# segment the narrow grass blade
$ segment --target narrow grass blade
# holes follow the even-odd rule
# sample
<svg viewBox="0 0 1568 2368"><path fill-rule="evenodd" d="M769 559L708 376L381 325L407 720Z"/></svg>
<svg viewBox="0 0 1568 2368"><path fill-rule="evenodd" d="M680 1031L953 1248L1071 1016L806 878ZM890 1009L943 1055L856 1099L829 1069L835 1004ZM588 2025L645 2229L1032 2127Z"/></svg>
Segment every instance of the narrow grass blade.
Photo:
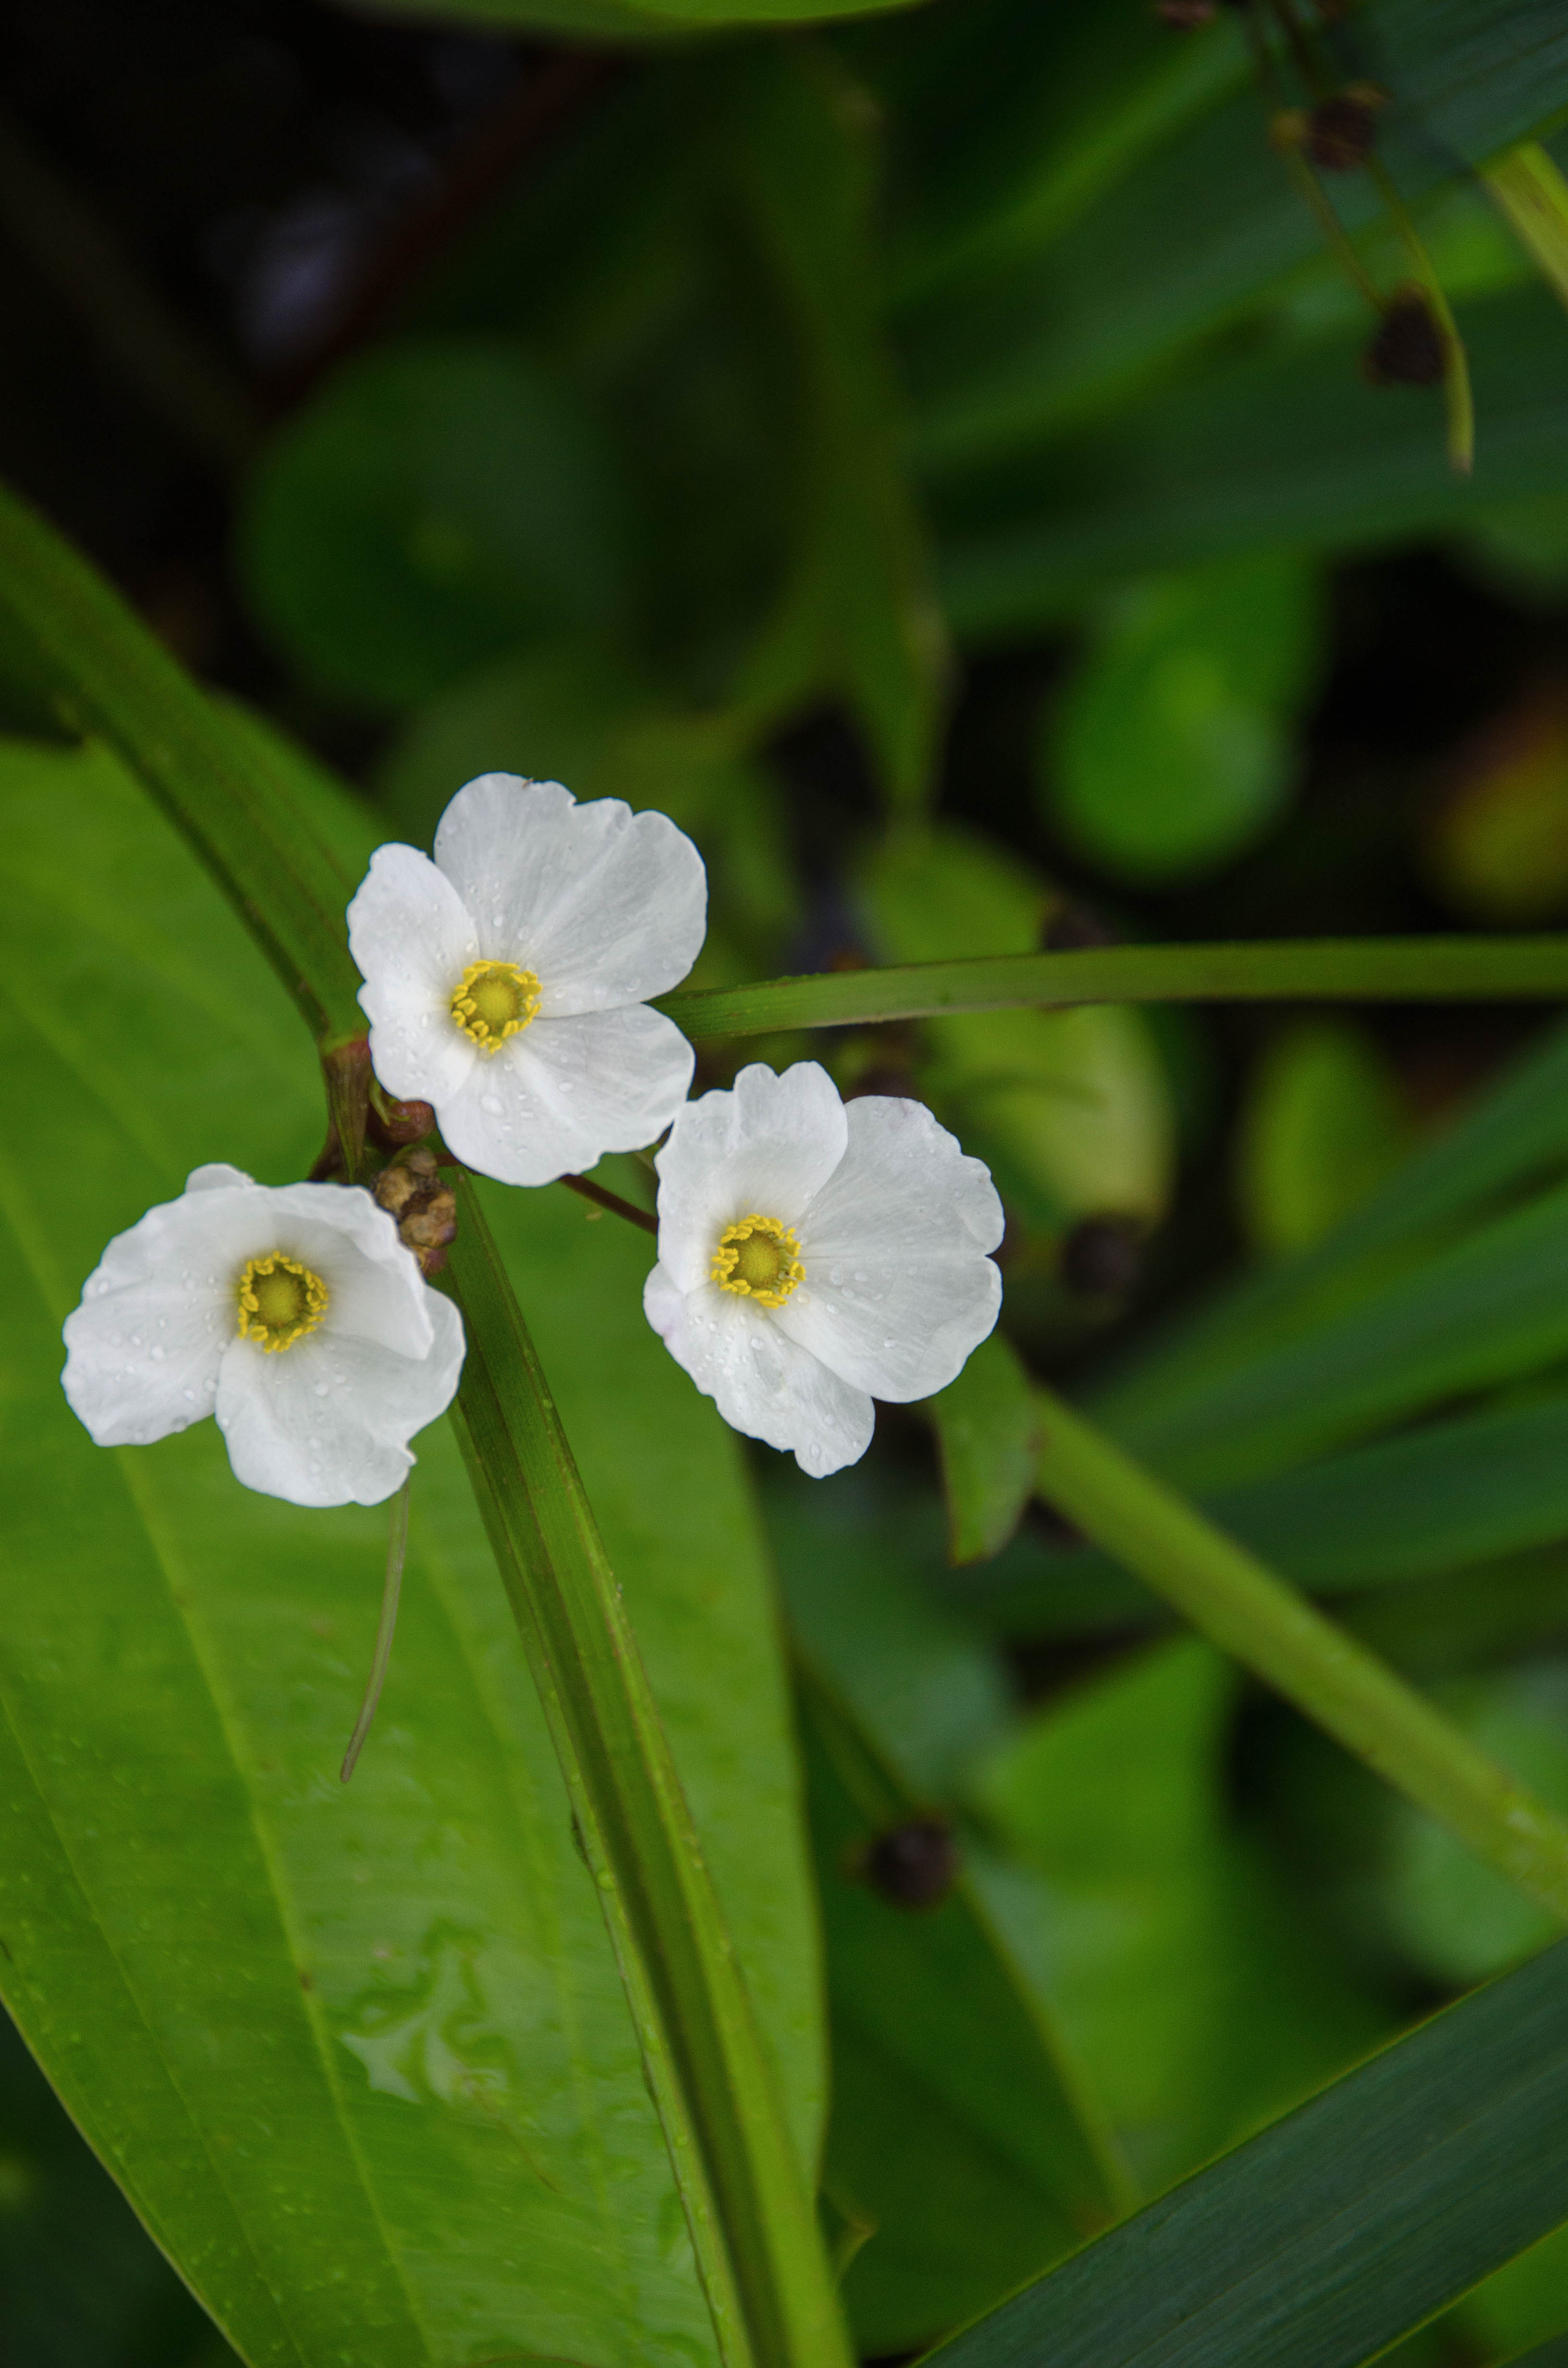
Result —
<svg viewBox="0 0 1568 2368"><path fill-rule="evenodd" d="M699 1040L795 1028L842 1026L969 1011L1119 1002L1324 999L1334 1000L1553 999L1568 993L1568 937L1452 938L1406 938L1177 946L1127 946L1062 953L991 957L781 979L746 986L679 992L662 997L659 1007Z"/></svg>

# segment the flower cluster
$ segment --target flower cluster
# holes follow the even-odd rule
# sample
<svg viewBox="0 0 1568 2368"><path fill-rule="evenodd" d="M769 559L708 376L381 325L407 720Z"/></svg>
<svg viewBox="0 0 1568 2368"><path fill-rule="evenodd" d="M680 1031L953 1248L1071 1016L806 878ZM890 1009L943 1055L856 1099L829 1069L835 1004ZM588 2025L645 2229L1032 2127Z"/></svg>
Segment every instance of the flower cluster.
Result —
<svg viewBox="0 0 1568 2368"><path fill-rule="evenodd" d="M873 1096L846 1103L822 1066L745 1067L733 1087L690 1099L692 1048L650 1001L687 975L706 932L706 878L699 852L668 818L608 800L579 805L562 785L487 774L459 791L441 820L431 860L403 845L381 847L347 912L377 1085L402 1104L428 1105L442 1156L513 1185L540 1186L658 1140L658 1258L643 1294L649 1323L732 1427L794 1454L804 1471L822 1476L858 1459L872 1437L874 1399L908 1402L942 1389L996 1322L1003 1213L989 1175L918 1102ZM425 1278L439 1255L393 1215L409 1195L318 1182L268 1190L228 1167L209 1167L110 1245L66 1326L68 1401L99 1444L146 1443L214 1414L241 1481L299 1504L376 1503L397 1490L413 1463L409 1440L451 1402L465 1353L459 1313Z"/></svg>

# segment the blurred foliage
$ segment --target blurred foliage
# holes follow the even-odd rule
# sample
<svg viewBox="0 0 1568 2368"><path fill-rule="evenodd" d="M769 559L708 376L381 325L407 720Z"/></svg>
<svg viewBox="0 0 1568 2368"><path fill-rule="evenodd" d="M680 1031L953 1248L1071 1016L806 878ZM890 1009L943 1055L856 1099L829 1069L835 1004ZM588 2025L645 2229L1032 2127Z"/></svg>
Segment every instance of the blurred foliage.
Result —
<svg viewBox="0 0 1568 2368"><path fill-rule="evenodd" d="M695 983L1108 942L1532 927L1568 913L1568 337L1555 203L1568 151L1568 18L1543 0L1407 0L1212 10L967 0L849 10L755 0L382 0L379 20L316 0L27 0L0 39L17 113L69 193L74 245L0 134L0 461L116 574L356 869L378 835L423 844L463 779L505 768L673 814L708 860L712 925ZM1128 1444L1426 1686L1503 1762L1568 1807L1568 1042L1528 1013L1101 1008L987 1012L700 1048L699 1090L750 1059L823 1058L845 1091L917 1095L992 1168L1007 1208L1003 1328L931 1406L886 1412L866 1463L824 1485L738 1449L642 1326L645 1243L560 1194L495 1196L494 1216L616 1561L802 2138L811 2145L831 2051L822 2214L866 2358L924 2347L1549 1936L1537 1913L1033 1505L1037 1372L1062 1379ZM351 1709L375 1523L240 1510L194 1438L158 1452L139 1513L58 1405L54 1327L102 1240L203 1156L303 1173L321 1133L312 1076L256 955L111 757L82 753L0 653L17 1142L2 1200L40 1283L10 1326L19 1446L6 1602L31 1873L75 1900L43 1995L7 1995L90 2140L254 2360L557 2353L597 2368L713 2356L614 1975L525 1689L456 1467L427 1441L406 1624L378 1739L329 1832L314 1789ZM18 2057L0 2061L0 2338L28 2368L213 2368L227 2355ZM1371 172L1319 175L1378 304L1411 278L1410 224L1453 305L1476 387L1474 476L1448 466L1440 389L1368 380L1375 313L1269 135L1272 115L1367 83L1398 220ZM278 2248L326 2186L341 2248L283 2353L199 2166L201 2144L287 2091L299 2191L244 2171L221 2210ZM1393 2354L1412 2368L1483 2368L1568 2326L1568 2248L1559 2235L1526 2251ZM124 1960L187 2087L176 2095L116 1987ZM211 461L214 383L249 447L234 474ZM267 2063L212 2074L239 2024L267 2032ZM198 1576L176 1600L153 1544L174 1538ZM284 1928L312 1947L310 2029ZM77 2061L88 2008L122 2046ZM340 2271L373 2332L334 2317Z"/></svg>

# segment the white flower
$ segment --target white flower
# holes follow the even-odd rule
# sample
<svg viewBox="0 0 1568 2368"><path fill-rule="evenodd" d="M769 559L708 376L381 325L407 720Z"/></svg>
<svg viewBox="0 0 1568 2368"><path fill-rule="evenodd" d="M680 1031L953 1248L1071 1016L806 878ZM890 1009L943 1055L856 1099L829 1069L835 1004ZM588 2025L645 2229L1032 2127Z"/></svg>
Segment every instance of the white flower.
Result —
<svg viewBox="0 0 1568 2368"><path fill-rule="evenodd" d="M803 1471L821 1477L859 1459L873 1435L873 1396L900 1404L926 1396L949 1383L997 1320L1002 1281L988 1255L1002 1239L1004 1213L987 1171L916 1101L864 1096L846 1105L821 1065L803 1062L780 1076L759 1064L742 1070L732 1091L712 1091L684 1107L658 1156L659 1260L645 1284L644 1311L667 1347L733 1428L793 1453Z"/></svg>
<svg viewBox="0 0 1568 2368"><path fill-rule="evenodd" d="M660 1135L686 1098L694 1055L676 1027L645 1002L683 979L701 948L706 924L706 876L698 850L666 816L608 800L579 805L562 785L493 773L471 782L452 799L436 833L434 862L404 845L382 846L348 909L350 945L363 975L372 1062L379 1081L392 1096L432 1103L447 1144L468 1166L511 1184L538 1185L592 1167L607 1151L637 1149Z"/></svg>
<svg viewBox="0 0 1568 2368"><path fill-rule="evenodd" d="M71 1406L98 1445L147 1444L215 1413L235 1474L246 1486L301 1505L376 1504L394 1493L413 1464L407 1440L446 1409L455 1392L465 1352L461 1320L452 1303L428 1288L390 1215L360 1189L304 1183L273 1190L221 1163L195 1170L181 1199L156 1207L110 1243L63 1330L68 1354L62 1383Z"/></svg>

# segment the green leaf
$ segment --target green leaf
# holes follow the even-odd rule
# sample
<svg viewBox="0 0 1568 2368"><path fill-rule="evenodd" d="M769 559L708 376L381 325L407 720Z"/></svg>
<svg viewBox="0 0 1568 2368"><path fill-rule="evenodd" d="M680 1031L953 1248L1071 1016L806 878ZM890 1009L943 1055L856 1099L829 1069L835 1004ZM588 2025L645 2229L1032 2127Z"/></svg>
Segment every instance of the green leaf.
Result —
<svg viewBox="0 0 1568 2368"><path fill-rule="evenodd" d="M1313 578L1299 563L1265 555L1130 586L1107 609L1085 658L1048 718L1040 746L1042 799L1071 846L1113 877L1164 883L1213 870L1257 838L1278 816L1293 784L1295 712L1312 683L1317 643Z"/></svg>
<svg viewBox="0 0 1568 2368"><path fill-rule="evenodd" d="M56 730L101 737L135 773L233 902L310 1027L323 1042L363 1032L357 971L347 952L341 913L354 884L309 831L294 831L290 785L263 748L196 690L171 658L99 578L24 505L0 486L0 680Z"/></svg>
<svg viewBox="0 0 1568 2368"><path fill-rule="evenodd" d="M1307 1020L1274 1038L1254 1071L1237 1146L1238 1197L1246 1231L1255 1247L1277 1258L1310 1248L1381 1183L1411 1148L1411 1126L1398 1098L1388 1063L1367 1033L1346 1023Z"/></svg>
<svg viewBox="0 0 1568 2368"><path fill-rule="evenodd" d="M310 679L338 694L393 709L415 702L503 651L569 631L612 630L620 610L624 558L619 549L609 467L581 412L507 340L479 337L405 340L354 360L273 440L248 485L239 545L246 580L260 618Z"/></svg>
<svg viewBox="0 0 1568 2368"><path fill-rule="evenodd" d="M148 1451L95 1450L60 1396L58 1324L108 1237L216 1154L278 1181L301 1173L321 1135L312 1064L286 1002L200 871L108 756L12 746L4 755L7 1077L29 1157L9 1166L2 1199L20 1291L8 1369L10 1571L0 1618L0 1744L13 1810L0 1862L0 1986L37 2054L154 2234L252 2363L443 2362L464 2347L576 2358L707 2359L711 2340L663 2141L535 1692L446 1428L422 1437L402 1631L380 1723L349 1791L335 1776L370 1651L385 1516L303 1512L238 1488L210 1424ZM618 1393L614 1437L590 1445L675 1740L802 2149L811 2147L821 2080L812 1939L764 1570L731 1435L692 1391ZM556 1233L531 1195L517 1252L551 1268L548 1331L578 1336L562 1395L570 1417L599 1394L585 1344L624 1327L619 1360L664 1362L601 1228L569 1201ZM739 1782L752 1811L744 1846L728 1816ZM693 1666L710 1650L724 1683Z"/></svg>
<svg viewBox="0 0 1568 2368"><path fill-rule="evenodd" d="M798 554L777 615L743 666L735 695L740 707L768 716L836 693L859 720L894 806L919 807L932 786L947 655L943 622L930 586L925 532L905 471L899 405L880 323L872 241L875 114L868 99L829 53L778 49L748 60L738 79L739 100L733 127L740 193L754 210L759 241L776 276L801 366L803 456L799 486Z"/></svg>
<svg viewBox="0 0 1568 2368"><path fill-rule="evenodd" d="M1039 1449L1039 1423L1028 1375L1004 1336L995 1332L973 1352L958 1378L928 1403L939 1446L948 1510L949 1560L960 1565L994 1556L1014 1534L1033 1490Z"/></svg>
<svg viewBox="0 0 1568 2368"><path fill-rule="evenodd" d="M1112 2215L1120 2199L1119 2173L1109 2166L1079 2087L966 1878L926 1907L901 1907L864 1876L865 1852L878 1839L930 1808L907 1788L823 1679L802 1667L801 1700L812 1815L826 1926L835 2094L824 2176L829 2193L867 2234L845 2277L845 2299L861 2351L879 2354L931 2340L1062 2252Z"/></svg>
<svg viewBox="0 0 1568 2368"><path fill-rule="evenodd" d="M1333 277L1317 222L1267 138L1267 100L1244 65L1239 45L1221 36L1213 102L1200 110L1173 108L1163 136L1141 148L1131 169L1105 179L1092 205L1063 224L1047 205L1030 221L1027 186L998 211L994 255L971 244L958 284L919 290L902 321L919 418L921 460L942 475L1037 450L1044 437L1158 385L1179 356L1241 319L1267 333L1275 326L1290 277L1315 264L1320 281ZM1495 154L1550 125L1568 100L1568 39L1533 0L1381 0L1354 70L1374 75L1397 102L1380 127L1380 153L1406 203L1422 200ZM1353 234L1380 221L1383 204L1369 175L1341 176L1334 206ZM1076 129L1070 119L1036 149L1037 186L1047 189L1073 156ZM1082 489L1098 507L1108 487L1102 478ZM1199 555L1194 544L1175 564Z"/></svg>
<svg viewBox="0 0 1568 2368"><path fill-rule="evenodd" d="M1185 1638L1117 1665L1047 1704L984 1760L971 1781L970 1799L1022 1865L982 1869L981 1885L1101 2099L1146 2194L1236 2139L1330 2077L1382 2032L1384 2018L1351 1988L1261 1855L1234 1827L1225 1801L1224 1760L1236 1688L1233 1671L1202 1642Z"/></svg>
<svg viewBox="0 0 1568 2368"><path fill-rule="evenodd" d="M1446 2011L981 2320L933 2356L946 2368L989 2368L1049 2359L1059 2368L1357 2368L1568 2216L1568 1945L1562 1945Z"/></svg>

